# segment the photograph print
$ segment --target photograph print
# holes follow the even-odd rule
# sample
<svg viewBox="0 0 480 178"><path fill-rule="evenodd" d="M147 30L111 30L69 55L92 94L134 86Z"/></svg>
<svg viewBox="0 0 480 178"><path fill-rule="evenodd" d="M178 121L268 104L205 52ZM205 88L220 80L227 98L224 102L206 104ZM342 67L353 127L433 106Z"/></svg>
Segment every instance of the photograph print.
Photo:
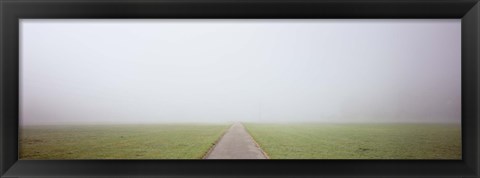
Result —
<svg viewBox="0 0 480 178"><path fill-rule="evenodd" d="M462 160L461 113L461 19L220 19L20 19L19 122L19 160L139 159L279 159L426 160Z"/></svg>

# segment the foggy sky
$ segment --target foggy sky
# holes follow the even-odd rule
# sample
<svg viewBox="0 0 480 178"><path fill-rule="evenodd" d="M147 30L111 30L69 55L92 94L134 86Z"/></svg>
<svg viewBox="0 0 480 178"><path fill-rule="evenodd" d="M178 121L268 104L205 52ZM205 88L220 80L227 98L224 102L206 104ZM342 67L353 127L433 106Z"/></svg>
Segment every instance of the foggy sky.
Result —
<svg viewBox="0 0 480 178"><path fill-rule="evenodd" d="M58 20L22 19L20 25L21 30L20 79L20 119L23 124L95 123L210 122L248 121L252 122L460 122L461 112L461 67L461 33L460 20L321 20L87 20Z"/></svg>

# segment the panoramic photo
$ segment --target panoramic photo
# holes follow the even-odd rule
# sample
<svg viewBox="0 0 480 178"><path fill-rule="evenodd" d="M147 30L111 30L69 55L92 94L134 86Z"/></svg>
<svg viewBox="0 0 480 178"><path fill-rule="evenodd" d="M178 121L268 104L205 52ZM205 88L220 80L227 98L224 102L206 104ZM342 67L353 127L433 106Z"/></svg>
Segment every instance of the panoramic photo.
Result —
<svg viewBox="0 0 480 178"><path fill-rule="evenodd" d="M461 19L391 19L387 20L333 19L129 19L20 19L19 128L19 160L128 159L329 159L462 160L461 123Z"/></svg>

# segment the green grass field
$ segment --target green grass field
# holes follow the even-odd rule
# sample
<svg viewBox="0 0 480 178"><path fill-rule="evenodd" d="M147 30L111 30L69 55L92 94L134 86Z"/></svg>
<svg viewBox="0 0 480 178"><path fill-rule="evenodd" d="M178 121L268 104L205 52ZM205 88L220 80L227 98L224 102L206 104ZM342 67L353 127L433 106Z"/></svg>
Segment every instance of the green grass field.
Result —
<svg viewBox="0 0 480 178"><path fill-rule="evenodd" d="M228 128L228 124L219 125L211 124L164 124L160 125L125 125L71 126L62 125L56 126L32 126L22 127L20 134L20 159L197 159L202 158L211 147Z"/></svg>
<svg viewBox="0 0 480 178"><path fill-rule="evenodd" d="M271 124L245 123L247 130L269 156L273 159L461 159L461 125L447 124ZM201 159L206 153L228 128L230 124L161 124L159 125L84 125L32 126L22 127L20 134L20 159Z"/></svg>
<svg viewBox="0 0 480 178"><path fill-rule="evenodd" d="M245 125L248 131L268 155L273 159L461 159L461 126L453 124L263 124L247 123Z"/></svg>

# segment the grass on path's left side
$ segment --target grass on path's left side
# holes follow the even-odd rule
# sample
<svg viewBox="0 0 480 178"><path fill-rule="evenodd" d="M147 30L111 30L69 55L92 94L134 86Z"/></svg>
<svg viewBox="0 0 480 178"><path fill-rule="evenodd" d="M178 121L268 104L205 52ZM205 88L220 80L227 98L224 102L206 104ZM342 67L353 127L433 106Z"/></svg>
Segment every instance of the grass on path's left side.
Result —
<svg viewBox="0 0 480 178"><path fill-rule="evenodd" d="M212 146L228 128L228 124L159 124L157 125L97 125L69 126L65 125L51 126L29 126L21 128L20 137L20 159L201 159Z"/></svg>

